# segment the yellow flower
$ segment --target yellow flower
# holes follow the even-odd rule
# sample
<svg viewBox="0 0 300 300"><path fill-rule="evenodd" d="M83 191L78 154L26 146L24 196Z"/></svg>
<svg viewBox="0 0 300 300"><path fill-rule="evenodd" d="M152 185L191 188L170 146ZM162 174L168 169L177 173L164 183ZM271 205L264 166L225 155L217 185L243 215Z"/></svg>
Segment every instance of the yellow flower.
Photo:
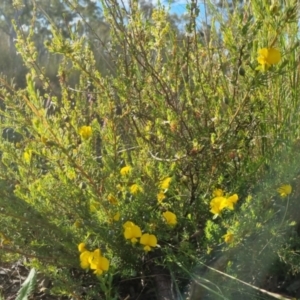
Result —
<svg viewBox="0 0 300 300"><path fill-rule="evenodd" d="M92 263L94 259L101 257L101 250L99 249L97 249L93 251L89 258L89 263Z"/></svg>
<svg viewBox="0 0 300 300"><path fill-rule="evenodd" d="M3 239L2 241L1 239L0 245L2 242L3 245L7 245L12 243L12 241L8 239Z"/></svg>
<svg viewBox="0 0 300 300"><path fill-rule="evenodd" d="M96 249L89 257L90 269L95 270L94 273L94 274L99 275L101 275L103 272L108 270L109 268L109 263L108 259L107 259L101 255L100 249Z"/></svg>
<svg viewBox="0 0 300 300"><path fill-rule="evenodd" d="M157 195L157 200L159 203L163 203L162 202L166 197L163 191L160 191Z"/></svg>
<svg viewBox="0 0 300 300"><path fill-rule="evenodd" d="M213 192L213 196L216 197L221 197L225 194L224 193L222 189L215 189Z"/></svg>
<svg viewBox="0 0 300 300"><path fill-rule="evenodd" d="M121 167L120 174L123 176L129 175L132 169L132 167L130 166L126 166L122 168Z"/></svg>
<svg viewBox="0 0 300 300"><path fill-rule="evenodd" d="M113 216L113 220L117 222L118 220L119 222L120 217L120 213L118 212Z"/></svg>
<svg viewBox="0 0 300 300"><path fill-rule="evenodd" d="M23 155L24 159L27 164L30 164L32 156L32 150L26 150Z"/></svg>
<svg viewBox="0 0 300 300"><path fill-rule="evenodd" d="M111 204L116 205L118 204L118 202L116 198L111 194L110 193L107 197L107 199Z"/></svg>
<svg viewBox="0 0 300 300"><path fill-rule="evenodd" d="M125 239L129 239L134 245L137 241L137 238L140 238L142 235L140 227L134 224L133 222L127 221L123 226L125 230L124 233L124 235Z"/></svg>
<svg viewBox="0 0 300 300"><path fill-rule="evenodd" d="M90 262L89 264L90 257L92 254L92 252L85 250L87 251L83 251L80 255L80 264L81 268L86 269L88 269L90 266Z"/></svg>
<svg viewBox="0 0 300 300"><path fill-rule="evenodd" d="M8 238L7 237L4 233L0 232L0 246L1 244L5 245L10 244L12 243L10 239Z"/></svg>
<svg viewBox="0 0 300 300"><path fill-rule="evenodd" d="M225 203L226 199L225 197L216 197L212 199L210 203L211 210L209 211L211 212L215 215L219 215L222 209L225 207L223 203Z"/></svg>
<svg viewBox="0 0 300 300"><path fill-rule="evenodd" d="M220 205L220 209L222 210L224 208L229 208L231 210L235 209L234 208L234 206L238 200L238 196L239 195L235 194L231 196L222 201Z"/></svg>
<svg viewBox="0 0 300 300"><path fill-rule="evenodd" d="M78 228L82 227L82 222L78 220L76 220L73 225L74 227Z"/></svg>
<svg viewBox="0 0 300 300"><path fill-rule="evenodd" d="M209 211L211 212L215 215L219 215L224 208L229 208L227 209L233 210L234 208L234 206L238 200L238 195L236 194L232 195L227 198L222 196L218 196L212 199L210 203L211 210ZM216 193L215 194L216 196Z"/></svg>
<svg viewBox="0 0 300 300"><path fill-rule="evenodd" d="M133 227L135 224L134 223L130 221L126 221L123 225L123 228L126 229L128 227Z"/></svg>
<svg viewBox="0 0 300 300"><path fill-rule="evenodd" d="M167 211L163 213L163 216L168 225L175 226L177 223L177 218L175 214L169 211Z"/></svg>
<svg viewBox="0 0 300 300"><path fill-rule="evenodd" d="M227 232L226 234L221 237L223 237L225 242L227 243L231 243L234 239L234 236L232 232Z"/></svg>
<svg viewBox="0 0 300 300"><path fill-rule="evenodd" d="M144 249L147 252L151 250L151 247L156 247L157 243L157 239L155 235L150 234L146 233L141 236L140 243L141 244L145 246Z"/></svg>
<svg viewBox="0 0 300 300"><path fill-rule="evenodd" d="M292 186L288 184L289 185L283 185L277 189L277 191L280 195L280 196L284 198L285 197L289 195L290 193L291 195L292 190Z"/></svg>
<svg viewBox="0 0 300 300"><path fill-rule="evenodd" d="M140 192L143 192L143 188L137 184L134 184L130 186L130 193L134 195Z"/></svg>
<svg viewBox="0 0 300 300"><path fill-rule="evenodd" d="M81 243L78 245L78 249L80 253L85 252L83 251L87 251L85 247L86 247L85 243Z"/></svg>
<svg viewBox="0 0 300 300"><path fill-rule="evenodd" d="M80 136L84 139L88 139L90 138L92 134L92 130L91 126L82 126L79 130L79 132L78 130Z"/></svg>
<svg viewBox="0 0 300 300"><path fill-rule="evenodd" d="M258 53L259 55L257 59L258 63L261 65L263 70L264 70L268 69L271 65L276 64L278 64L281 59L281 54L279 50L272 48L263 48L258 51Z"/></svg>
<svg viewBox="0 0 300 300"><path fill-rule="evenodd" d="M101 275L103 272L108 270L109 268L109 261L108 259L104 257L100 257L92 264L91 265L91 269L95 269L94 274L99 275Z"/></svg>
<svg viewBox="0 0 300 300"><path fill-rule="evenodd" d="M171 177L168 177L164 179L160 182L159 187L160 189L164 190L169 188L170 183L172 179Z"/></svg>
<svg viewBox="0 0 300 300"><path fill-rule="evenodd" d="M234 208L234 206L233 202L232 202L228 200L230 199L226 198L221 202L220 206L220 210L224 210L222 209L227 208L231 210L235 209Z"/></svg>
<svg viewBox="0 0 300 300"><path fill-rule="evenodd" d="M234 204L236 204L238 200L239 199L237 194L235 194L227 198L228 201Z"/></svg>

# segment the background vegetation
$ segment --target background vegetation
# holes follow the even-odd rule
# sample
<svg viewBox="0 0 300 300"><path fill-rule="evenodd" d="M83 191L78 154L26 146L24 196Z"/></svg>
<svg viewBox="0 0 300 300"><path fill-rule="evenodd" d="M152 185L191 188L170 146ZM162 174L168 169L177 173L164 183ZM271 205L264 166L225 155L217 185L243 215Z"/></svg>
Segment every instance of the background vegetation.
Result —
<svg viewBox="0 0 300 300"><path fill-rule="evenodd" d="M76 299L145 299L239 299L267 299L283 294L297 295L292 286L299 272L299 216L298 212L299 180L299 105L298 2L291 0L270 2L258 0L199 4L196 0L188 4L184 17L172 16L163 4L153 5L136 1L123 4L115 0L93 1L41 1L6 1L0 5L1 50L0 65L3 75L0 79L1 117L0 219L1 241L1 260L27 256L29 265L47 274L52 280L51 293L70 296ZM276 50L281 57L275 62L259 50ZM237 287L237 279L252 285L241 284Z"/></svg>

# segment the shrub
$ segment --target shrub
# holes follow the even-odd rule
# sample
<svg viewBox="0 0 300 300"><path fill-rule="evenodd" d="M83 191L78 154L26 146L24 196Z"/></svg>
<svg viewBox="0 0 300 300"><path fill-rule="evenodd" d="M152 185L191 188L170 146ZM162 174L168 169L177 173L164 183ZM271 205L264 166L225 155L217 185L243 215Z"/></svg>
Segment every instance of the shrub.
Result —
<svg viewBox="0 0 300 300"><path fill-rule="evenodd" d="M62 56L58 75L60 82L60 96L52 96L50 81L36 63L37 53L32 40L34 29L25 37L19 33L16 45L28 69L26 89L17 89L1 78L1 131L9 129L20 137L17 141L3 134L1 140L1 227L8 241L1 249L31 258L31 265L51 275L54 281L53 293L83 295L86 281L99 286L107 299L113 299L124 287L117 288L116 279L145 276L147 286L151 285L151 275L157 288L157 299L163 297L163 287L168 286L168 298L174 292L179 293L197 265L208 262L208 255L219 251L222 242L223 264L213 267L255 284L262 281L270 265L278 256L298 272L294 261L286 250L295 247L295 234L285 235L298 220L293 211L290 183L295 187L298 156L295 151L299 135L298 101L297 6L294 2L279 6L276 12L265 2L253 0L244 8L234 6L225 13L210 5L212 19L209 34L201 38L196 24L201 15L195 1L188 5L189 15L185 35L171 26L166 9L160 5L154 8L150 18L146 18L136 1L123 9L113 0L102 2L105 19L110 27L110 46L106 50L111 58L112 72L103 74L96 68L96 59L88 41L74 29L70 29L70 38L64 38L59 29L52 25L52 39L44 44L52 54ZM72 276L81 267L88 273L92 270L100 276ZM79 83L73 87L67 80L80 73ZM99 290L91 288L86 297L99 297ZM171 292L171 281L177 284L175 291ZM232 295L231 286L227 285L227 295ZM36 87L37 80L42 84L42 90Z"/></svg>

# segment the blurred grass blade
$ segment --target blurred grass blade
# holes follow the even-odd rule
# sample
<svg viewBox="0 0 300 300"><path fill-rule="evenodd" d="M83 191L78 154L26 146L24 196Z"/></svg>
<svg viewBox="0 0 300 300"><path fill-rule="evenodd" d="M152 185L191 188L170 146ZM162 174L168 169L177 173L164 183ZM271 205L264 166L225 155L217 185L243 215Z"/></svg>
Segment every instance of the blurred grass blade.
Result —
<svg viewBox="0 0 300 300"><path fill-rule="evenodd" d="M36 270L33 268L32 268L28 276L22 285L22 286L18 293L16 300L27 300L29 295L32 293L35 287L36 281Z"/></svg>

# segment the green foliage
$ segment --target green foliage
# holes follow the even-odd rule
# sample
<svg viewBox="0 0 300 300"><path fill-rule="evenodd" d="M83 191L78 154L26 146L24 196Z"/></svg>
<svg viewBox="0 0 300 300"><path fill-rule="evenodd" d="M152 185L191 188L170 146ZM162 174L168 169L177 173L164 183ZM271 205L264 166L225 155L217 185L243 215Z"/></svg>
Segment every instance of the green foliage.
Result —
<svg viewBox="0 0 300 300"><path fill-rule="evenodd" d="M210 254L225 257L215 268L256 285L266 276L272 262L279 258L287 264L290 272L298 273L296 254L286 249L298 248L297 235L292 224L298 224L300 218L294 213L298 192L299 96L297 41L297 4L291 1L279 7L275 14L266 1L252 1L244 8L230 5L225 13L212 5L206 8L211 12L211 23L202 39L197 25L201 13L194 1L188 7L187 33L183 35L173 26L167 10L161 6L154 7L146 13L136 0L124 9L114 0L102 1L103 15L100 19L110 30L102 39L87 18L80 20L88 27L68 26L61 31L62 21L45 14L50 26L44 44L50 61L59 62L59 68L51 67L51 77L41 64L34 26L29 27L26 34L16 26L16 47L27 68L25 88L17 88L1 77L0 137L1 165L0 171L2 250L30 257L32 265L50 275L55 283L52 293L81 295L84 284L94 286L88 297L99 297L98 286L103 298L112 299L122 292L114 287L114 279L133 276L158 277L160 267L177 283L178 293L197 265L208 262ZM140 235L122 227L127 220L135 223L143 233L154 234L158 242L148 254L139 242ZM258 69L258 51L264 48L277 48L281 54L281 62ZM100 248L101 256L88 256L89 271L80 273L78 243L86 243L82 253ZM91 36L103 46L110 60L99 68L99 59ZM291 184L295 194L281 200L276 190L283 184ZM70 17L81 16L82 8L66 0L65 5ZM226 203L215 216L210 211L212 198L223 197L218 203ZM33 6L30 23L39 22L40 6ZM219 287L227 298L232 296L232 285L226 281L226 288ZM101 257L110 261L109 271L101 269ZM234 204L228 200L235 194L239 195ZM173 213L171 222L165 216L165 212ZM53 73L59 79L53 88ZM224 195L212 195L222 188ZM80 275L70 274L74 268ZM94 270L100 277L90 274Z"/></svg>

